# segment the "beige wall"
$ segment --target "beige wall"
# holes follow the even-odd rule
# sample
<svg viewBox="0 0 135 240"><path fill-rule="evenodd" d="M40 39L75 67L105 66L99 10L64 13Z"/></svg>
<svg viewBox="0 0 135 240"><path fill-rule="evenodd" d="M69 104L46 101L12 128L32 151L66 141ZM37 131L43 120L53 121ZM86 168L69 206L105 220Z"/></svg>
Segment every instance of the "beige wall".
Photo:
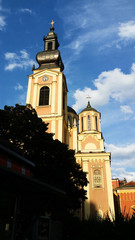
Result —
<svg viewBox="0 0 135 240"><path fill-rule="evenodd" d="M57 139L64 143L68 143L70 149L74 149L76 152L76 158L77 162L81 165L84 171L87 172L87 176L89 183L86 188L87 192L87 199L85 202L85 218L88 218L90 214L91 216L97 211L104 215L111 210L113 214L114 212L113 195L112 190L110 162L110 153L104 153L104 140L102 136L100 125L100 113L93 110L91 111L85 111L79 114L80 125L80 129L82 129L81 122L81 117L83 117L83 132L78 133L78 116L71 112L67 112L66 105L67 107L67 92L66 79L63 73L58 69L49 70L47 69L36 71L31 75L29 77L28 89L27 94L27 102L25 103L30 103L36 110L38 115L44 122L49 123L48 128L48 132L54 133L54 139ZM50 90L50 97L48 106L39 106L39 96L40 88L44 86L48 86ZM97 168L100 169L102 174L102 187L96 189L93 184L93 170ZM90 115L91 123L91 130L88 129L88 115ZM65 110L63 110L63 91L65 94ZM71 124L72 125L68 126L67 116L71 116ZM42 80L43 76L48 76L49 80L45 82ZM95 120L96 115L97 117L97 121L98 129L96 129ZM76 124L74 124L74 118L76 118Z"/></svg>
<svg viewBox="0 0 135 240"><path fill-rule="evenodd" d="M60 70L61 69L55 69L51 70L45 69L44 70L34 71L35 72L31 75L29 77L28 89L27 94L27 102L25 103L30 103L36 110L39 117L43 119L44 121L49 123L48 130L48 132L50 132L54 133L54 139L58 139L63 142L65 142L66 136L65 131L65 127L63 127L63 121L68 121L65 119L63 119L63 85L64 87L64 91L67 92L65 76L64 75ZM50 90L49 95L49 105L45 106L39 106L40 89L44 86L48 86ZM43 76L48 76L49 79L47 81L43 81ZM68 96L65 93L65 98ZM66 102L68 101L65 99L65 103ZM67 113L66 111L65 116Z"/></svg>
<svg viewBox="0 0 135 240"><path fill-rule="evenodd" d="M111 176L107 174L109 170L110 173L110 168L108 164L106 169L106 162L109 162L110 165L110 154L108 153L76 153L76 157L77 161L82 167L85 172L87 172L87 176L89 183L87 187L86 186L87 194L87 198L88 198L85 202L85 218L88 218L90 214L91 217L95 217L96 213L96 212L100 212L100 215L102 212L102 216L105 217L108 213L109 215L114 217L114 210L113 193L112 188L110 185L111 180ZM94 177L93 173L95 169L100 169L102 178L102 186L98 188L94 187ZM111 208L111 213L110 211Z"/></svg>

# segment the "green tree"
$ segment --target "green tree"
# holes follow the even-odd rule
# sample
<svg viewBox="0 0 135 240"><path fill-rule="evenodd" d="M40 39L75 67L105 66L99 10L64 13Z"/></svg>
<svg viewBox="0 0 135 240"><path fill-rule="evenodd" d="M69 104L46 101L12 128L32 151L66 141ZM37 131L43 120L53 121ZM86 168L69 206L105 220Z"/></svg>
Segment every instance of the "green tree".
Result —
<svg viewBox="0 0 135 240"><path fill-rule="evenodd" d="M69 150L67 145L64 144L57 140L53 140L53 135L46 132L48 124L45 124L41 119L37 117L36 111L29 105L23 106L17 105L14 107L5 106L4 110L0 110L0 139L3 139L7 141L17 148L20 152L22 154L31 161L33 161L36 165L34 176L39 179L43 181L59 188L67 193L66 201L62 205L67 209L76 209L80 207L81 201L85 199L85 192L84 188L87 184L86 174L82 170L79 164L76 163L76 161L73 150Z"/></svg>

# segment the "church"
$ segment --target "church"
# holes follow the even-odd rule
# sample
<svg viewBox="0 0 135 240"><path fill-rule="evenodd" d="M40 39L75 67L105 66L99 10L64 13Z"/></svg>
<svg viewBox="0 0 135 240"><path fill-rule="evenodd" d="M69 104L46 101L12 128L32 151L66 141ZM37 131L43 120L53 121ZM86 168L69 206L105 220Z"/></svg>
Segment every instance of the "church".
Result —
<svg viewBox="0 0 135 240"><path fill-rule="evenodd" d="M86 107L78 115L75 110L67 105L67 98L68 90L66 81L66 77L63 72L64 66L59 49L58 51L59 45L57 35L54 31L53 20L50 29L50 30L47 36L43 38L44 42L44 50L36 54L36 59L39 65L37 69L33 64L33 73L29 76L27 94L26 104L31 104L36 111L39 118L41 118L44 122L49 123L48 128L48 132L53 133L53 138L58 140L68 145L70 150L71 149L75 150L76 161L81 165L83 171L87 173L88 184L86 188L87 194L87 198L82 207L81 218L87 219L95 216L95 214L102 218L108 214L110 218L114 218L114 206L112 185L111 176L111 153L105 152L104 139L101 131L100 120L101 115L100 112L92 107L89 100Z"/></svg>

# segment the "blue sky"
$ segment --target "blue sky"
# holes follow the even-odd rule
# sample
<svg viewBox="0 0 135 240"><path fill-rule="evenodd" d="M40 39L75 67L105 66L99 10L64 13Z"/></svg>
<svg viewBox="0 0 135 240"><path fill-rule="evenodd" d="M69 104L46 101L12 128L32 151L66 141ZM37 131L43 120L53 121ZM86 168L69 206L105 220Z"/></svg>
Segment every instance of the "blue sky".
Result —
<svg viewBox="0 0 135 240"><path fill-rule="evenodd" d="M101 112L101 125L103 134L105 141L106 151L111 151L112 157L112 176L122 178L126 177L128 181L135 180L135 0L82 0L70 0L66 1L62 0L25 0L21 1L17 0L0 0L0 109L7 105L14 105L17 103L25 104L26 95L27 89L28 77L32 72L32 65L36 62L35 57L38 52L43 50L43 35L47 36L50 26L49 24L53 18L55 22L55 32L57 33L62 59L65 66L64 72L66 76L69 91L68 96L68 105L72 106L78 112L87 105L87 95L91 96L91 105Z"/></svg>

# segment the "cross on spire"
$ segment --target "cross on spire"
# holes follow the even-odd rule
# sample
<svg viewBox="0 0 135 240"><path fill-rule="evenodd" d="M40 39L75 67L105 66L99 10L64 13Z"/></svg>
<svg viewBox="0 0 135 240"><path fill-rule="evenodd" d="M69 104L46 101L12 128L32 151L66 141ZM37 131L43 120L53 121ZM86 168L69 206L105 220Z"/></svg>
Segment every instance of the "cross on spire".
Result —
<svg viewBox="0 0 135 240"><path fill-rule="evenodd" d="M88 103L87 107L91 107L90 102L90 98L92 98L88 95L86 98L88 99Z"/></svg>
<svg viewBox="0 0 135 240"><path fill-rule="evenodd" d="M52 20L52 22L50 23L52 26L53 28L54 23L55 23L57 22Z"/></svg>
<svg viewBox="0 0 135 240"><path fill-rule="evenodd" d="M91 98L89 95L86 97L88 100L89 102Z"/></svg>

